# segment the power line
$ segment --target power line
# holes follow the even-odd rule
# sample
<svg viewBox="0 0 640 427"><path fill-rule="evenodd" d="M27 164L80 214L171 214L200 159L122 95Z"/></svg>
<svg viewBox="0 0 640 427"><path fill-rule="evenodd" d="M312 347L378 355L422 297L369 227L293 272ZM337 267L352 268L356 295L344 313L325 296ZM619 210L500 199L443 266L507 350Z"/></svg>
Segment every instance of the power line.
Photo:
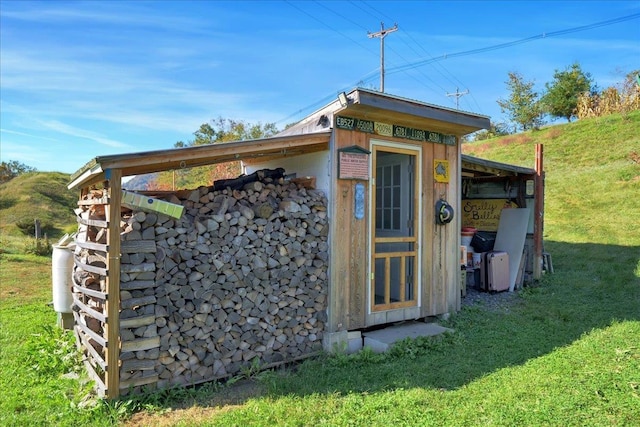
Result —
<svg viewBox="0 0 640 427"><path fill-rule="evenodd" d="M395 67L387 72L391 74L412 69L449 58L459 57L486 52L509 47L545 38L549 38L592 29L640 18L640 13L637 13L609 20L599 22L587 25L548 33L544 33L534 36L514 41L472 50L465 51L452 54L447 54L416 62L406 64L402 66ZM300 109L275 123L280 123L317 106L322 105L334 98L342 91L352 89L352 85L329 95L314 103L306 107ZM297 9L323 24L324 25L353 41L360 46L364 47L363 45L336 30L299 8L294 6ZM375 70L360 78L355 84L355 86L373 79L375 75ZM288 3L293 6L289 1Z"/></svg>
<svg viewBox="0 0 640 427"><path fill-rule="evenodd" d="M550 38L577 32L584 31L604 26L612 25L617 23L640 18L640 13L622 17L596 23L564 30L561 30L548 33L544 33L510 42L500 44L451 54L445 54L440 56L403 65L398 67L393 68L388 72L391 74L415 68L438 61L446 59L466 56L501 49L545 38Z"/></svg>

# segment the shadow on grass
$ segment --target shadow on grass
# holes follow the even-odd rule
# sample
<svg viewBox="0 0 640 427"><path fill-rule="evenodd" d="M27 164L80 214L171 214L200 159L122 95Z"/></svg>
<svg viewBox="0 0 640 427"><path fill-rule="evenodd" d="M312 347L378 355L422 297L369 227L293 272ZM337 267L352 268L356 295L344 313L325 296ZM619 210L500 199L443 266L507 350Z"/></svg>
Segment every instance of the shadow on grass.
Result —
<svg viewBox="0 0 640 427"><path fill-rule="evenodd" d="M443 390L456 389L503 368L521 365L532 359L548 354L558 348L567 346L594 329L605 328L616 321L640 321L640 247L627 247L608 245L546 242L546 250L553 255L555 274L544 276L540 283L522 290L510 305L496 310L482 305L467 307L443 325L454 328L456 332L439 338L424 350L408 353L401 357L381 356L366 352L353 356L324 357L308 360L296 366L273 373L258 376L263 379L252 388L245 381L236 395L232 386L225 387L221 396L207 393L195 399L200 406L218 406L221 402L228 401L239 404L253 397L268 396L274 398L287 395L304 396L312 394L376 392L419 387Z"/></svg>

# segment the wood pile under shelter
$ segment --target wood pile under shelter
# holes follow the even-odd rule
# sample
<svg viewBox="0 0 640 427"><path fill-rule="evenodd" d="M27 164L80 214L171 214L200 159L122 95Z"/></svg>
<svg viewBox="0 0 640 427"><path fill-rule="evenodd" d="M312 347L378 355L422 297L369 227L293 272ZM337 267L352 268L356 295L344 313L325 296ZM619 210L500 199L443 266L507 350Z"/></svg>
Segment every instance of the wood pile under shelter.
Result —
<svg viewBox="0 0 640 427"><path fill-rule="evenodd" d="M214 191L212 187L154 195L154 200L162 199L185 208L179 218L131 207L121 209L119 232L120 239L119 386L121 394L152 384L160 387L201 382L236 374L253 363L264 366L320 352L326 318L328 244L327 203L323 192L280 180L275 182L252 182L237 190ZM110 189L89 191L80 201L74 285L76 332L93 378L104 389L108 349L104 335L110 324L106 314L107 238L105 203Z"/></svg>
<svg viewBox="0 0 640 427"><path fill-rule="evenodd" d="M293 361L324 351L362 348L362 330L398 322L444 315L459 310L461 298L460 245L462 177L461 137L490 125L487 117L359 88L342 96L276 136L269 138L147 152L96 157L74 174L68 187L79 190L78 223L73 278L75 332L99 394L111 398L148 388L192 384L232 376L251 366L265 367ZM241 160L245 177L198 188L170 192L138 193L122 190L122 177Z"/></svg>

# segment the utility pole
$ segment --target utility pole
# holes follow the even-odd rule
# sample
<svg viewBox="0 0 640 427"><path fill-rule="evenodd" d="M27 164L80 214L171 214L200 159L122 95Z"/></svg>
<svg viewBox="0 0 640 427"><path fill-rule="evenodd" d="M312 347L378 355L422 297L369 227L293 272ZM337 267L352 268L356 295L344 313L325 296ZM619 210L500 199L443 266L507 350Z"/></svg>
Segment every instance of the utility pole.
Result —
<svg viewBox="0 0 640 427"><path fill-rule="evenodd" d="M459 98L469 93L468 89L463 92L459 92L459 90L460 89L456 88L456 92L451 94L447 93L446 96L454 96L456 99L456 109L459 109Z"/></svg>
<svg viewBox="0 0 640 427"><path fill-rule="evenodd" d="M380 67L381 71L380 80L381 78L380 87L380 91L384 93L384 74L385 76L384 67L384 39L387 34L394 32L399 29L396 23L393 28L384 29L384 24L385 23L381 22L381 31L373 33L368 32L368 38L380 38L381 60L381 65Z"/></svg>

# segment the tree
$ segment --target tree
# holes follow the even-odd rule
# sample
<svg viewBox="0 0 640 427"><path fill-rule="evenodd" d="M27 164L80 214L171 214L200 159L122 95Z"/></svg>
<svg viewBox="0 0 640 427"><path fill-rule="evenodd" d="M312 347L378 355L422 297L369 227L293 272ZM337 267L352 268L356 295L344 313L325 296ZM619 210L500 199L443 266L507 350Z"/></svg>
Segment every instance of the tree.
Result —
<svg viewBox="0 0 640 427"><path fill-rule="evenodd" d="M175 147L186 147L263 138L275 135L278 131L275 123L262 124L258 123L254 124L239 120L227 119L220 117L210 122L202 124L194 134L194 139L187 142L179 141L175 143ZM202 185L211 185L216 179L234 178L241 174L240 162L235 161L200 167L181 169L169 172L159 173L154 183L149 185L156 189L167 190L181 188L196 188Z"/></svg>
<svg viewBox="0 0 640 427"><path fill-rule="evenodd" d="M507 125L503 123L498 123L490 122L490 129L483 129L466 136L466 141L477 141L489 139L501 136L504 136L509 134Z"/></svg>
<svg viewBox="0 0 640 427"><path fill-rule="evenodd" d="M0 183L7 182L19 175L29 172L37 171L36 169L14 160L10 160L12 161L4 162L4 161L0 163Z"/></svg>
<svg viewBox="0 0 640 427"><path fill-rule="evenodd" d="M198 130L194 133L195 139L186 143L179 141L174 146L180 147L211 144L221 142L239 141L269 137L274 135L279 131L274 123L260 124L262 123L253 124L240 120L241 121L219 117L210 123L203 123Z"/></svg>
<svg viewBox="0 0 640 427"><path fill-rule="evenodd" d="M538 93L533 90L534 85L534 81L525 81L523 77L517 72L508 72L509 81L505 82L510 92L510 96L507 100L501 99L497 101L503 113L508 113L510 120L520 127L522 130L537 129L543 124L543 112L540 105Z"/></svg>
<svg viewBox="0 0 640 427"><path fill-rule="evenodd" d="M595 91L595 87L592 87L593 81L590 74L583 71L577 62L562 71L556 70L553 77L553 81L546 84L546 91L541 100L545 111L553 117L565 118L570 122L575 115L579 96L584 93L590 93Z"/></svg>

